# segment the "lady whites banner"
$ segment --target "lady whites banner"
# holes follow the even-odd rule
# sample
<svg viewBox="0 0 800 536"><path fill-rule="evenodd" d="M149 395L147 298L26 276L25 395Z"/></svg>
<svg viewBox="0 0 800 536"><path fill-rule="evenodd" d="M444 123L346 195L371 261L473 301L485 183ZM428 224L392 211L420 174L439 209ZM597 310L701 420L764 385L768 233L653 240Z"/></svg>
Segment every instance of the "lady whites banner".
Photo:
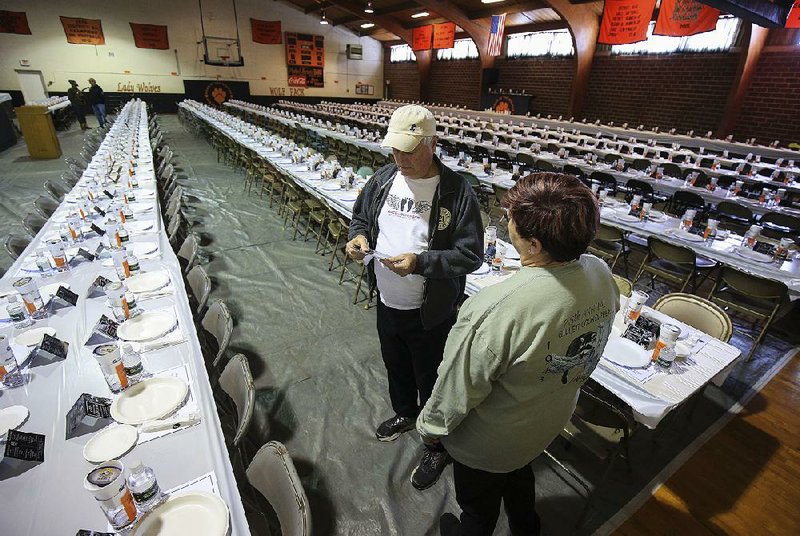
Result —
<svg viewBox="0 0 800 536"><path fill-rule="evenodd" d="M655 35L672 36L688 36L714 30L720 13L719 10L694 0L662 0L658 17L654 32Z"/></svg>
<svg viewBox="0 0 800 536"><path fill-rule="evenodd" d="M616 45L633 43L646 40L648 26L651 19L656 0L605 0L598 42L603 44Z"/></svg>

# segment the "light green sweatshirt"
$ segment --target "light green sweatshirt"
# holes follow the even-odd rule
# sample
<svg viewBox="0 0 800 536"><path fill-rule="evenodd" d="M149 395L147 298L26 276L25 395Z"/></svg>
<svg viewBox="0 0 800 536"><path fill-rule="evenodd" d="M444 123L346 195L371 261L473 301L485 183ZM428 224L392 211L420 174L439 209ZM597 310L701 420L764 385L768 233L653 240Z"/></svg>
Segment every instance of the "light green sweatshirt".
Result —
<svg viewBox="0 0 800 536"><path fill-rule="evenodd" d="M539 455L564 427L574 410L580 386L588 379L602 355L619 303L619 293L606 264L594 256L584 254L581 259L556 267L523 267L518 274L483 290L465 302L449 335L433 393L416 421L419 433L430 438L439 438L454 459L472 468L492 472L510 472L526 465Z"/></svg>

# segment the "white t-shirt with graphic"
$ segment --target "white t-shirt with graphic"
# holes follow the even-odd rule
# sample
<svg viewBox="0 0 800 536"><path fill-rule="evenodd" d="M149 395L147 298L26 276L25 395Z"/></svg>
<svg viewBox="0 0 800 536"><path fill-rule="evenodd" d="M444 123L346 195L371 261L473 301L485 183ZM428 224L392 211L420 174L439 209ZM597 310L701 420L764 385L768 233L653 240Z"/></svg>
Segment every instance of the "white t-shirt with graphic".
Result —
<svg viewBox="0 0 800 536"><path fill-rule="evenodd" d="M376 253L393 256L405 253L420 253L428 250L429 228L433 199L440 180L439 175L423 179L408 179L398 171L378 218L379 232L376 247ZM376 259L374 265L376 278L381 300L386 306L401 310L411 310L421 307L423 299L424 277L413 273L401 278Z"/></svg>

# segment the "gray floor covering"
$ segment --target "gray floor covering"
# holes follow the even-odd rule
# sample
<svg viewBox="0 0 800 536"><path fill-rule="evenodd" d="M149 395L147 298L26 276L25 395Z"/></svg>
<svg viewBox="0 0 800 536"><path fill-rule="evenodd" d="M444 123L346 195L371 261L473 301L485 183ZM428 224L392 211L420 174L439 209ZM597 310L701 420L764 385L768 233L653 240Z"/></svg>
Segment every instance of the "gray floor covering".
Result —
<svg viewBox="0 0 800 536"><path fill-rule="evenodd" d="M202 262L214 281L212 299L224 299L236 321L231 351L246 353L259 391L251 434L255 445L271 439L285 443L294 459L308 495L316 535L438 535L438 519L443 512L458 512L449 467L437 485L421 493L413 489L408 478L421 453L421 444L415 433L406 434L394 443L383 444L374 439L374 426L390 414L387 385L374 326L375 311L352 305L354 284L338 285L338 274L327 271L328 258L314 254L314 242L292 241L290 232L282 230L282 218L254 193L243 192L243 173L217 163L213 148L183 129L174 115L160 118L169 144L174 148L180 181L187 191L185 213L202 241ZM624 462L617 464L606 487L598 491L598 501L582 534L595 530L618 511L693 440L724 414L792 345L771 335L752 361L740 364L722 388L707 388L691 418L679 412L663 423L657 434L643 428L634 435L631 447L632 472L627 473ZM47 179L57 178L66 167L62 160L30 161L22 142L0 154L0 228L7 232L23 233L19 223ZM570 534L585 501L573 481L540 457L534 463L537 480L537 504L545 534ZM554 441L552 452L595 483L605 466L577 447L568 449L561 440ZM76 156L83 140L80 130L59 133L65 156ZM748 466L735 469L755 475L770 460L770 451ZM750 344L738 332L733 343L746 350ZM495 534L509 534L502 514ZM3 253L0 268L6 269L12 261Z"/></svg>

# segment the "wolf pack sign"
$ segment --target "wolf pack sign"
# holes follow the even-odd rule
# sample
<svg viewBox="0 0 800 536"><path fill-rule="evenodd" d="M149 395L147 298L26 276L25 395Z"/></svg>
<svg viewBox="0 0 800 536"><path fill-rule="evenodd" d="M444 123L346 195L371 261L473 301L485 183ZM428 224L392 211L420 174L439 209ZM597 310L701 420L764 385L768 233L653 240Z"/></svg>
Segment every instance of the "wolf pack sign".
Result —
<svg viewBox="0 0 800 536"><path fill-rule="evenodd" d="M720 13L717 9L701 3L696 0L662 0L656 25L653 33L657 35L672 36L688 36L714 30Z"/></svg>
<svg viewBox="0 0 800 536"><path fill-rule="evenodd" d="M598 42L603 44L616 45L633 43L646 40L648 26L651 19L656 0L605 0L603 14Z"/></svg>

